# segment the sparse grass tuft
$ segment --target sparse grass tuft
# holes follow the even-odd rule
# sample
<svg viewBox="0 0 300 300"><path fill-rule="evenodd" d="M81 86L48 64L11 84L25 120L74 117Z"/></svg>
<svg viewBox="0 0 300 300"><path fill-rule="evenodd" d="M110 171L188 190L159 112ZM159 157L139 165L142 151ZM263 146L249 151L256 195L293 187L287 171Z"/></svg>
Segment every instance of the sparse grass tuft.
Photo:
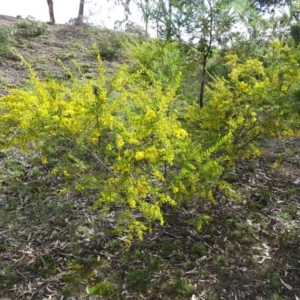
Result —
<svg viewBox="0 0 300 300"><path fill-rule="evenodd" d="M267 189L269 188L263 187L262 189L261 187L260 194L259 192L261 202L266 206L268 205L271 200L273 195L271 190Z"/></svg>
<svg viewBox="0 0 300 300"><path fill-rule="evenodd" d="M172 292L184 296L191 296L193 293L195 289L189 282L190 281L186 278L181 278L170 284Z"/></svg>
<svg viewBox="0 0 300 300"><path fill-rule="evenodd" d="M281 296L277 293L276 293L272 294L272 295L270 299L271 300L284 300L285 298Z"/></svg>
<svg viewBox="0 0 300 300"><path fill-rule="evenodd" d="M11 266L7 266L4 270L3 274L4 275L0 276L1 281L9 285L10 286L14 286L12 285L17 284L21 282L22 280L22 278L13 271L13 267Z"/></svg>
<svg viewBox="0 0 300 300"><path fill-rule="evenodd" d="M160 269L164 266L164 263L162 259L158 257L152 257L150 260L148 267L148 270L151 271L156 271Z"/></svg>
<svg viewBox="0 0 300 300"><path fill-rule="evenodd" d="M276 291L278 291L280 289L282 285L280 281L280 278L279 274L273 273L272 275L271 273L270 280L270 286L271 290Z"/></svg>
<svg viewBox="0 0 300 300"><path fill-rule="evenodd" d="M258 264L258 260L256 258L252 257L249 257L251 258L247 258L249 259L247 260L250 265L255 266Z"/></svg>
<svg viewBox="0 0 300 300"><path fill-rule="evenodd" d="M225 265L227 261L227 260L226 256L222 255L218 255L220 256L217 256L216 261L215 260L216 265L221 266Z"/></svg>
<svg viewBox="0 0 300 300"><path fill-rule="evenodd" d="M295 217L297 213L299 210L298 206L295 204L288 204L283 207L283 212L288 214L292 217Z"/></svg>
<svg viewBox="0 0 300 300"><path fill-rule="evenodd" d="M283 191L281 195L285 198L288 199L294 195L296 194L296 193L295 189L288 188L289 189L285 189L287 190Z"/></svg>
<svg viewBox="0 0 300 300"><path fill-rule="evenodd" d="M207 249L205 245L200 243L196 243L198 244L194 244L192 248L193 253L200 257L204 256L207 252Z"/></svg>
<svg viewBox="0 0 300 300"><path fill-rule="evenodd" d="M130 290L142 292L146 290L150 282L150 280L151 276L149 272L142 269L137 269L127 274L126 279L127 285Z"/></svg>
<svg viewBox="0 0 300 300"><path fill-rule="evenodd" d="M88 294L93 295L100 295L104 297L107 297L113 295L115 292L115 287L109 282L103 282L87 287L87 290Z"/></svg>
<svg viewBox="0 0 300 300"><path fill-rule="evenodd" d="M161 253L162 257L167 258L167 257L180 249L179 245L175 242L168 240L163 240L161 245L160 248Z"/></svg>

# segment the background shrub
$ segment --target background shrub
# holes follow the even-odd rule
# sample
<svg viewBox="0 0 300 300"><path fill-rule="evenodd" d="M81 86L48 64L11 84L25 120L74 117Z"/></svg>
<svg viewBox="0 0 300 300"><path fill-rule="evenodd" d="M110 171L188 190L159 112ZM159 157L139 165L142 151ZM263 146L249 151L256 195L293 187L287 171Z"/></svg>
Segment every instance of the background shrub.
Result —
<svg viewBox="0 0 300 300"><path fill-rule="evenodd" d="M91 50L91 55L95 57L97 57L99 51L102 58L108 60L115 60L121 57L124 53L125 49L124 45L124 41L120 33L115 32L111 31L112 32L105 32L101 33L99 38L99 42L96 43L96 48L94 45Z"/></svg>
<svg viewBox="0 0 300 300"><path fill-rule="evenodd" d="M47 24L43 22L37 21L32 21L25 19L21 19L17 24L18 29L19 27L18 34L24 37L37 37L44 33L46 33L45 32L47 28Z"/></svg>
<svg viewBox="0 0 300 300"><path fill-rule="evenodd" d="M0 27L0 55L6 55L10 53L12 45L14 38L15 30L13 27L1 26Z"/></svg>

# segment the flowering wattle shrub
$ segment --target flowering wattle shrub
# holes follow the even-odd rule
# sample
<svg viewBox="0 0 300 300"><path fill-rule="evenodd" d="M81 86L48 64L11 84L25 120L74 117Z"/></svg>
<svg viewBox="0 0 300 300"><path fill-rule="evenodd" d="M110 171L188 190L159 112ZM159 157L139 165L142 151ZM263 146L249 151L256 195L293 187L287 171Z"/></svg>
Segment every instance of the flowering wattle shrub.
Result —
<svg viewBox="0 0 300 300"><path fill-rule="evenodd" d="M231 132L234 136L224 144L223 152L233 161L240 157L247 157L260 154L260 150L256 143L258 138L263 137L282 136L293 135L299 133L300 83L300 75L298 71L300 66L300 59L299 50L284 44L277 40L270 43L270 51L265 57L263 62L257 59L249 59L241 62L235 53L227 54L227 65L230 69L228 78L216 77L213 83L207 89L207 95L208 101L201 111L196 104L190 105L186 116L187 124L193 128L193 132L198 134L199 141L205 141L208 146L214 144L219 138Z"/></svg>
<svg viewBox="0 0 300 300"><path fill-rule="evenodd" d="M0 98L0 119L1 125L0 134L6 138L3 147L18 146L26 152L34 150L40 153L42 163L49 166L53 175L58 174L65 179L66 187L60 192L65 193L69 189L75 189L83 193L97 190L98 196L92 208L105 214L114 210L116 218L116 230L121 233L126 232L128 247L135 234L141 240L145 230L151 230L151 223L156 222L162 225L164 221L162 206L174 206L184 201L206 199L214 202L213 191L216 186L229 191L228 185L219 178L223 171L222 163L228 157L215 155L223 145L230 142L233 136L230 130L207 146L194 139L193 133L186 130L182 124L182 118L176 109L176 92L180 83L181 74L174 63L172 75L168 81L161 82L158 75L142 67L134 72L128 70L127 66L122 66L113 78L107 79L102 62L99 56L99 75L97 80L80 80L72 77L69 83L63 83L53 80L45 82L40 81L30 66L32 88L26 91L20 90L11 90L8 96ZM197 217L197 229L208 220L209 216ZM172 57L178 58L167 53L169 61L172 65ZM145 81L145 73L150 80Z"/></svg>

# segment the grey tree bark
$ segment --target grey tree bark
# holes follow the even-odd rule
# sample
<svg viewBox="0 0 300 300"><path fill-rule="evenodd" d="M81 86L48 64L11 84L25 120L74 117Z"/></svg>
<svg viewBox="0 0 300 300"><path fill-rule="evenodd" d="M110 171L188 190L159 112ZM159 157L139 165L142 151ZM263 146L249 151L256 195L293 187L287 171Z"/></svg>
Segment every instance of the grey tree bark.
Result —
<svg viewBox="0 0 300 300"><path fill-rule="evenodd" d="M49 10L50 22L53 24L55 24L54 10L53 7L53 0L47 0L47 2Z"/></svg>
<svg viewBox="0 0 300 300"><path fill-rule="evenodd" d="M81 25L83 22L84 6L85 0L80 0L79 9L78 17L77 17L76 21L76 25Z"/></svg>

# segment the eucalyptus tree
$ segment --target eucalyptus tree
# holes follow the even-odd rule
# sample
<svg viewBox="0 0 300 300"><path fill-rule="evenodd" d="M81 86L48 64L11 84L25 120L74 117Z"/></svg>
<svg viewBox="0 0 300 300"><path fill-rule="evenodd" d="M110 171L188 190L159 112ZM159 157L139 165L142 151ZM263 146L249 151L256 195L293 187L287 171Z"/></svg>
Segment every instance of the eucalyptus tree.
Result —
<svg viewBox="0 0 300 300"><path fill-rule="evenodd" d="M255 57L264 60L265 53L269 51L269 40L279 39L286 43L292 38L296 41L297 35L300 42L300 28L298 32L297 17L298 12L300 12L299 7L297 9L296 1L286 0L235 0L233 3L234 10L238 16L239 23L242 30L239 32L235 32L233 42L231 46L231 50L237 53L242 58L253 58ZM296 37L293 37L293 29Z"/></svg>
<svg viewBox="0 0 300 300"><path fill-rule="evenodd" d="M268 43L268 41L273 35L272 31L272 27L275 23L270 21L264 14L260 13L254 5L255 1L243 0L237 0L233 2L233 6L236 14L239 21L239 26L242 30L237 31L233 34L233 38L231 46L231 50L237 54L243 59L252 58L257 57L255 58L261 57L265 54Z"/></svg>
<svg viewBox="0 0 300 300"><path fill-rule="evenodd" d="M47 0L48 7L50 19L50 22L53 24L55 24L55 19L54 15L53 2L52 0Z"/></svg>
<svg viewBox="0 0 300 300"><path fill-rule="evenodd" d="M294 41L297 46L300 42L300 1L296 0L247 0L250 6L254 8L261 15L266 15L266 11L270 22L270 26L273 38L277 37L281 39L286 40L291 37Z"/></svg>
<svg viewBox="0 0 300 300"><path fill-rule="evenodd" d="M83 21L83 17L84 11L85 0L80 0L79 5L79 10L78 15L76 19L76 24L81 25ZM53 24L55 24L54 9L53 0L47 0L48 7L50 19L50 22Z"/></svg>
<svg viewBox="0 0 300 300"><path fill-rule="evenodd" d="M75 24L80 25L82 24L83 20L84 8L85 0L80 0L79 6L79 10L77 18Z"/></svg>
<svg viewBox="0 0 300 300"><path fill-rule="evenodd" d="M267 11L267 12L271 13L278 12L281 8L284 12L282 15L281 24L285 25L288 24L292 26L300 21L300 1L298 0L247 0L252 3L253 7L258 10L258 11L263 13Z"/></svg>
<svg viewBox="0 0 300 300"><path fill-rule="evenodd" d="M149 33L149 21L151 16L152 10L152 8L153 4L150 4L150 0L137 0L136 3L138 7L139 7L142 12L143 19L145 23L145 30L147 36Z"/></svg>

